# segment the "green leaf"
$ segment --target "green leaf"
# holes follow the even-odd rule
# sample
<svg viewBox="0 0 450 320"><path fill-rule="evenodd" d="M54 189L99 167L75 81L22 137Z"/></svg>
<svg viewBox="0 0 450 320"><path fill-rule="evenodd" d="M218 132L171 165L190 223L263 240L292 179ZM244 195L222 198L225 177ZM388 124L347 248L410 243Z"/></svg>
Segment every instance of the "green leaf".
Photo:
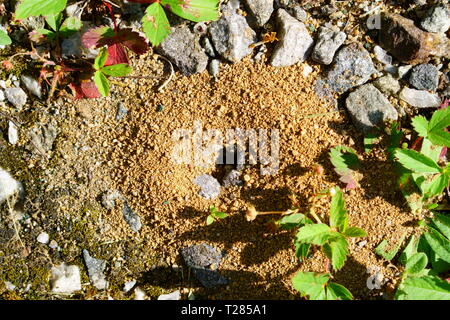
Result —
<svg viewBox="0 0 450 320"><path fill-rule="evenodd" d="M45 16L54 15L59 13L65 9L68 0L22 0L17 7L15 14L15 18L22 20L27 18L31 16L41 16L39 15Z"/></svg>
<svg viewBox="0 0 450 320"><path fill-rule="evenodd" d="M438 277L434 276L424 276L422 277L407 277L401 284L399 289L400 293L396 296L398 300L450 300L450 285L447 281L443 280Z"/></svg>
<svg viewBox="0 0 450 320"><path fill-rule="evenodd" d="M142 24L143 30L145 34L150 41L154 46L158 46L171 32L170 28L170 24L167 18L163 8L159 3L154 3L148 6L142 19Z"/></svg>
<svg viewBox="0 0 450 320"><path fill-rule="evenodd" d="M208 225L212 224L215 220L213 216L212 215L208 215L206 222L206 225Z"/></svg>
<svg viewBox="0 0 450 320"><path fill-rule="evenodd" d="M132 68L127 64L121 63L123 64L117 64L108 66L101 68L101 71L105 74L111 76L118 77L122 77L128 75L132 70Z"/></svg>
<svg viewBox="0 0 450 320"><path fill-rule="evenodd" d="M108 52L107 48L103 47L99 52L94 62L94 67L96 70L100 70L103 67L107 60L108 56Z"/></svg>
<svg viewBox="0 0 450 320"><path fill-rule="evenodd" d="M296 242L295 240L294 244L295 248L295 252L296 256L299 260L301 262L306 258L308 257L309 251L311 245L307 243Z"/></svg>
<svg viewBox="0 0 450 320"><path fill-rule="evenodd" d="M355 178L354 174L354 170L359 166L359 160L357 156L356 151L351 148L344 146L338 146L330 149L330 159L334 167L335 172L340 176L340 181L346 183L346 189L350 189L359 187L359 185Z"/></svg>
<svg viewBox="0 0 450 320"><path fill-rule="evenodd" d="M6 32L0 29L0 45L10 45L12 43L11 39Z"/></svg>
<svg viewBox="0 0 450 320"><path fill-rule="evenodd" d="M317 245L322 245L328 241L332 235L331 229L328 225L324 224L310 224L312 225L307 225L300 228L296 236L296 241L300 242L309 243Z"/></svg>
<svg viewBox="0 0 450 320"><path fill-rule="evenodd" d="M292 229L296 227L299 227L305 224L307 224L313 222L309 219L303 214L299 213L294 213L296 214L292 214L283 216L283 218L279 220L280 227L286 230Z"/></svg>
<svg viewBox="0 0 450 320"><path fill-rule="evenodd" d="M45 19L49 26L56 32L58 31L61 24L62 16L61 12L56 14L47 15L45 18Z"/></svg>
<svg viewBox="0 0 450 320"><path fill-rule="evenodd" d="M422 144L421 150L420 152L425 155L432 159L433 161L438 162L440 154L443 148L442 146L436 146L431 143L431 141L425 138L424 137Z"/></svg>
<svg viewBox="0 0 450 320"><path fill-rule="evenodd" d="M72 35L82 28L82 24L83 25L81 20L75 17L68 17L63 23L61 26L59 31L62 37L66 38Z"/></svg>
<svg viewBox="0 0 450 320"><path fill-rule="evenodd" d="M445 272L450 270L450 263L448 263L441 259L433 250L424 235L423 233L419 240L418 249L419 252L423 252L427 255L428 259L431 264L433 271L439 273Z"/></svg>
<svg viewBox="0 0 450 320"><path fill-rule="evenodd" d="M406 262L405 267L405 271L410 274L417 274L423 271L423 270L426 266L428 264L428 260L426 254L424 253L414 253Z"/></svg>
<svg viewBox="0 0 450 320"><path fill-rule="evenodd" d="M228 215L227 213L221 212L216 212L214 215L215 218L222 219L226 218Z"/></svg>
<svg viewBox="0 0 450 320"><path fill-rule="evenodd" d="M373 133L369 133L364 139L363 141L364 143L364 151L365 153L369 153L373 148L377 141L379 137L379 135Z"/></svg>
<svg viewBox="0 0 450 320"><path fill-rule="evenodd" d="M327 256L331 259L331 263L334 270L340 270L344 265L346 260L349 253L348 247L348 243L345 237L341 236L337 238L324 245L328 248L325 249Z"/></svg>
<svg viewBox="0 0 450 320"><path fill-rule="evenodd" d="M406 168L414 172L423 173L440 173L441 169L433 160L426 156L414 150L410 149L397 149L395 152L395 156L397 157L399 162Z"/></svg>
<svg viewBox="0 0 450 320"><path fill-rule="evenodd" d="M328 274L320 274L312 272L297 272L292 279L292 284L295 289L300 292L301 296L309 296L309 300L322 300L326 299L325 287L330 277Z"/></svg>
<svg viewBox="0 0 450 320"><path fill-rule="evenodd" d="M428 135L428 121L425 117L421 116L417 116L412 119L412 125L417 133L419 134L419 136L426 138Z"/></svg>
<svg viewBox="0 0 450 320"><path fill-rule="evenodd" d="M330 226L338 229L342 234L347 229L348 223L348 217L343 196L343 192L341 191L339 187L335 187L335 192L332 197L331 203L330 214Z"/></svg>
<svg viewBox="0 0 450 320"><path fill-rule="evenodd" d="M110 89L109 83L105 75L100 71L96 71L94 75L94 81L101 95L105 97L109 95Z"/></svg>
<svg viewBox="0 0 450 320"><path fill-rule="evenodd" d="M401 254L398 261L404 265L406 265L406 262L416 253L417 253L419 241L418 240L414 235L412 235L407 245Z"/></svg>
<svg viewBox="0 0 450 320"><path fill-rule="evenodd" d="M433 219L432 220L434 224L444 236L448 239L450 239L450 216L445 215L443 214L435 213L435 215Z"/></svg>
<svg viewBox="0 0 450 320"><path fill-rule="evenodd" d="M450 263L450 241L443 236L438 232L435 230L431 228L430 227L428 232L424 233L424 236L433 251L443 260L448 263Z"/></svg>
<svg viewBox="0 0 450 320"><path fill-rule="evenodd" d="M450 126L450 106L446 107L448 108L438 110L434 112L428 126L428 139L433 143L437 145L450 147L450 133L443 130Z"/></svg>
<svg viewBox="0 0 450 320"><path fill-rule="evenodd" d="M346 230L343 234L348 237L366 237L367 235L367 234L363 229L356 227L350 227L346 229Z"/></svg>
<svg viewBox="0 0 450 320"><path fill-rule="evenodd" d="M431 198L431 197L440 195L448 185L449 183L449 177L443 174L439 174L441 175L436 175L432 180L428 182L424 182L420 187L423 193L426 197L427 198Z"/></svg>
<svg viewBox="0 0 450 320"><path fill-rule="evenodd" d="M388 261L393 259L398 252L403 241L406 235L407 234L403 234L400 240L396 246L392 249L390 251L386 251L385 249L388 245L388 241L384 240L374 249L375 253L381 256Z"/></svg>
<svg viewBox="0 0 450 320"><path fill-rule="evenodd" d="M219 16L218 9L219 0L162 0L161 2L164 6L169 5L172 12L181 17L189 20L197 22L206 21L217 20Z"/></svg>
<svg viewBox="0 0 450 320"><path fill-rule="evenodd" d="M44 29L37 29L36 31L37 33L42 35L46 37L49 41L51 41L56 38L56 33L50 30Z"/></svg>
<svg viewBox="0 0 450 320"><path fill-rule="evenodd" d="M326 289L327 295L327 300L352 300L353 296L352 295L348 289L341 285L336 283L331 282L327 285Z"/></svg>
<svg viewBox="0 0 450 320"><path fill-rule="evenodd" d="M390 160L393 160L394 156L393 155L394 152L399 146L403 136L403 133L398 122L393 122L390 129L390 140L388 149L389 157Z"/></svg>

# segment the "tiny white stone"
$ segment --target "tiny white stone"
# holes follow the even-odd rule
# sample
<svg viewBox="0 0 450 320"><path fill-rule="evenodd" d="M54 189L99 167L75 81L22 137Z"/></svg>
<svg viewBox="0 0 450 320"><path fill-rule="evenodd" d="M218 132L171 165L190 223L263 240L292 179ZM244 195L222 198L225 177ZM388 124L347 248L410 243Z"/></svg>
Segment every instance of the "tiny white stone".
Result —
<svg viewBox="0 0 450 320"><path fill-rule="evenodd" d="M1 89L0 90L0 102L6 101L4 100L6 99L4 91Z"/></svg>
<svg viewBox="0 0 450 320"><path fill-rule="evenodd" d="M11 145L14 145L18 143L19 137L17 126L11 121L9 121L8 130L8 140Z"/></svg>
<svg viewBox="0 0 450 320"><path fill-rule="evenodd" d="M0 202L1 202L6 199L13 195L15 192L19 190L20 186L19 182L14 179L9 173L1 168L0 169Z"/></svg>
<svg viewBox="0 0 450 320"><path fill-rule="evenodd" d="M55 240L51 240L49 244L49 247L52 249L56 249L58 246L58 244Z"/></svg>
<svg viewBox="0 0 450 320"><path fill-rule="evenodd" d="M167 294L160 295L158 298L158 300L180 300L181 298L180 292L178 289L177 291Z"/></svg>
<svg viewBox="0 0 450 320"><path fill-rule="evenodd" d="M39 234L37 238L37 241L43 244L47 244L49 241L49 235L45 232L43 232Z"/></svg>
<svg viewBox="0 0 450 320"><path fill-rule="evenodd" d="M309 76L309 75L313 70L313 68L307 64L306 63L303 67L303 69L302 74L304 78L305 76L305 78Z"/></svg>
<svg viewBox="0 0 450 320"><path fill-rule="evenodd" d="M135 297L134 300L145 300L146 295L144 291L138 287L134 290Z"/></svg>
<svg viewBox="0 0 450 320"><path fill-rule="evenodd" d="M126 282L125 282L123 290L125 291L123 292L127 292L131 290L135 285L137 281L134 279Z"/></svg>
<svg viewBox="0 0 450 320"><path fill-rule="evenodd" d="M52 288L52 292L57 293L71 293L75 291L81 290L81 286L80 273L78 266L73 265L69 266L64 263L56 267L52 267L51 272L51 278L50 280Z"/></svg>
<svg viewBox="0 0 450 320"><path fill-rule="evenodd" d="M12 291L14 291L16 288L16 286L10 282L9 281L5 281L4 283L7 290Z"/></svg>

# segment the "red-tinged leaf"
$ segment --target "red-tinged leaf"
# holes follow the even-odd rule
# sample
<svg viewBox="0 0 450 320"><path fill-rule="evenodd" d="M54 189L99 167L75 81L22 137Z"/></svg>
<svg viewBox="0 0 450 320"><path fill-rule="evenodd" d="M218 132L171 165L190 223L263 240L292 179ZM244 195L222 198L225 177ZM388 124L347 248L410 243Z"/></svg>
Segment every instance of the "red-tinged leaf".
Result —
<svg viewBox="0 0 450 320"><path fill-rule="evenodd" d="M123 45L131 50L135 53L139 55L143 54L148 51L149 48L145 38L141 37L138 33L133 31L129 27L124 29L120 29L113 38L111 38L112 43L119 43Z"/></svg>
<svg viewBox="0 0 450 320"><path fill-rule="evenodd" d="M81 41L84 47L88 48L89 49L94 47L96 48L100 46L99 41L104 38L112 37L116 36L115 35L114 31L110 28L105 26L101 27L95 28L90 29L82 35Z"/></svg>
<svg viewBox="0 0 450 320"><path fill-rule="evenodd" d="M90 81L88 82L82 82L79 84L72 84L74 83L69 84L69 88L71 89L76 99L96 98L100 98L102 96L101 95L96 86L94 82Z"/></svg>
<svg viewBox="0 0 450 320"><path fill-rule="evenodd" d="M129 0L129 2L141 3L143 4L147 3L150 4L160 1L158 0Z"/></svg>
<svg viewBox="0 0 450 320"><path fill-rule="evenodd" d="M104 66L108 66L118 64L127 64L129 63L128 58L126 51L122 45L118 44L115 44L108 47L108 58Z"/></svg>

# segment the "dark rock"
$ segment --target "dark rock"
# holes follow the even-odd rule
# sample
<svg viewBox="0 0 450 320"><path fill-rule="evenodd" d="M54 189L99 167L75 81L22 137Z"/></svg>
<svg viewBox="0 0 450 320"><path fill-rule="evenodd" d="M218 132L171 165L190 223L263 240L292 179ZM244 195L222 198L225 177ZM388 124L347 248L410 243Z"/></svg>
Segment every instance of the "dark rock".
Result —
<svg viewBox="0 0 450 320"><path fill-rule="evenodd" d="M141 229L142 226L140 216L133 211L129 205L125 202L124 203L122 211L122 212L124 219L127 223L132 231L137 232Z"/></svg>
<svg viewBox="0 0 450 320"><path fill-rule="evenodd" d="M200 73L206 69L208 62L208 56L203 51L199 43L199 40L197 36L191 32L187 26L181 26L172 28L172 33L158 46L157 51L171 60L180 70L186 76L191 75L196 73Z"/></svg>
<svg viewBox="0 0 450 320"><path fill-rule="evenodd" d="M417 89L422 90L429 90L434 91L437 89L439 82L439 74L438 70L434 65L428 64L422 64L414 67L411 72L409 78L409 83Z"/></svg>

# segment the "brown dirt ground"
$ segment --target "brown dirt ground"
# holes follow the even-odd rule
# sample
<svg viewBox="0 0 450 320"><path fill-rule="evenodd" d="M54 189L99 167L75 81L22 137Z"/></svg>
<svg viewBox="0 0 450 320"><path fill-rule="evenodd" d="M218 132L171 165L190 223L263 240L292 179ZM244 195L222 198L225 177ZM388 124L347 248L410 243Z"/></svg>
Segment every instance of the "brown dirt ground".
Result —
<svg viewBox="0 0 450 320"><path fill-rule="evenodd" d="M374 248L383 238L395 243L405 233L411 233L413 217L408 211L403 198L396 188L391 165L380 149L363 155L362 136L356 132L346 114L335 110L313 94L313 79L317 78L318 66L313 66L314 72L306 78L302 77L303 64L285 68L273 68L264 64L245 61L235 65L223 65L219 78L213 79L207 73L186 77L177 74L161 94L154 89L161 83L161 63L149 55L136 62L134 75L153 75L159 73L154 79L127 79L116 83L114 90L117 96L111 101L76 101L75 108L86 124L72 135L87 135L90 150L105 152L101 171L89 166L93 176L105 181L104 173L109 171L108 188L120 190L143 219L144 225L138 234L133 233L123 220L120 210L113 210L102 214L102 221L109 226L102 235L103 241L121 241L125 239L142 243L145 250L157 252L170 267L182 265L179 249L191 244L206 242L227 252L218 271L231 280L227 287L211 291L201 288L184 274L179 288L195 287L197 295L213 299L291 299L298 296L290 286L290 278L296 270L326 272L325 260L319 251L302 265L297 262L292 245L293 233L282 231L271 232L267 225L274 216L258 217L254 222L247 222L243 215L249 204L262 211L285 210L291 207L289 194L296 194L303 203L315 192L339 184L330 162L328 152L333 146L344 145L355 148L361 156L363 177L360 188L344 194L351 224L368 231L367 244L360 249L353 240L350 249L351 253L344 268L335 274L335 280L344 285L358 298L377 298L383 290L369 291L366 286L368 266L378 266L391 284L396 281L396 272L372 252ZM260 176L258 166L247 167L244 173L250 178L243 187L223 188L219 198L207 201L198 195L198 189L191 181L199 174L207 172L219 177L225 170L204 169L186 165L176 165L171 162L170 155L174 143L171 138L172 131L181 128L192 128L194 120L201 120L204 128L264 128L280 130L280 169L278 174L271 176ZM206 219L210 204L231 215L227 218L206 227ZM121 123L114 120L117 101L122 101L129 110L128 116ZM312 169L317 163L325 168L323 176L314 175ZM322 217L326 217L329 203L325 200ZM164 106L163 111L158 111L159 104Z"/></svg>

